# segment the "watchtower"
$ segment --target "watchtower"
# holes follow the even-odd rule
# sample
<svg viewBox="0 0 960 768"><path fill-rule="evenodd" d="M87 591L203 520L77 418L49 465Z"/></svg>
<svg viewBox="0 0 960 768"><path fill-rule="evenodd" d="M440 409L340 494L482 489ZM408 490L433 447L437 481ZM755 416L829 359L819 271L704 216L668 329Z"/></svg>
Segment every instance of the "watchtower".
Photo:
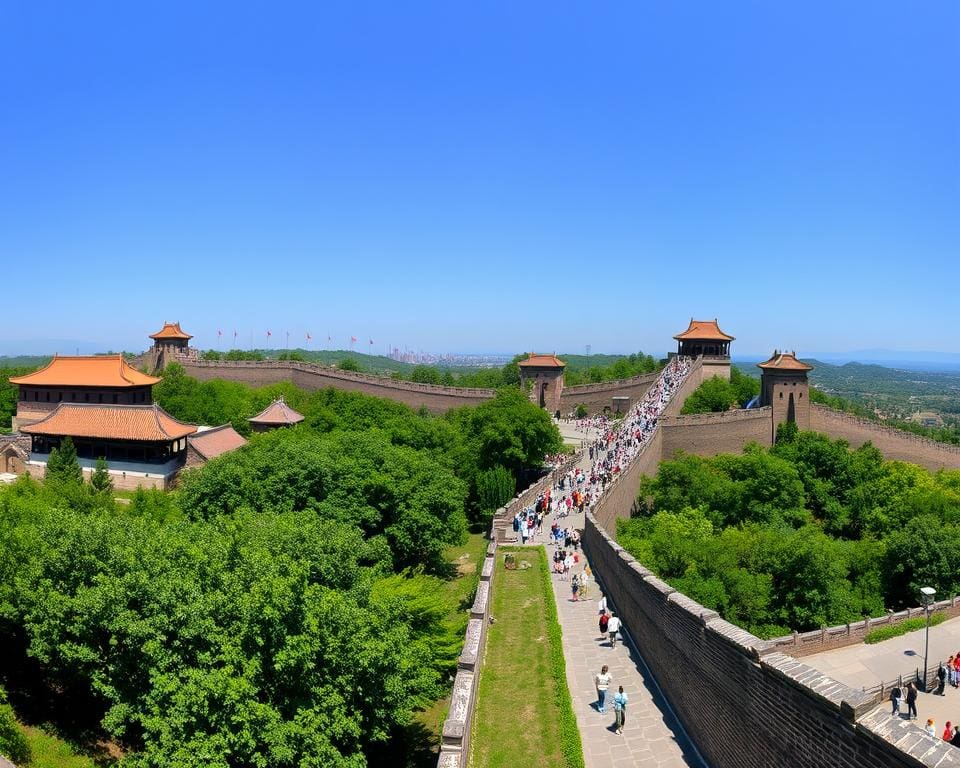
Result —
<svg viewBox="0 0 960 768"><path fill-rule="evenodd" d="M537 354L531 352L527 359L519 362L520 378L521 387L525 389L527 381L532 381L531 400L555 416L559 418L561 405L561 396L563 388L565 363L553 354Z"/></svg>
<svg viewBox="0 0 960 768"><path fill-rule="evenodd" d="M696 320L691 318L688 329L673 337L678 341L677 355L701 358L701 381L718 375L726 380L730 380L730 343L736 338L720 330L717 320Z"/></svg>
<svg viewBox="0 0 960 768"><path fill-rule="evenodd" d="M147 363L152 370L161 371L167 363L174 361L180 357L195 357L195 351L189 347L189 342L192 336L183 331L178 322L174 323L165 322L162 329L149 337L154 340L154 345L147 353Z"/></svg>
<svg viewBox="0 0 960 768"><path fill-rule="evenodd" d="M810 407L808 373L813 367L797 359L795 353L775 350L769 360L757 365L761 370L761 406L770 406L772 410L772 433L771 438L775 440L777 427L783 422L794 422L800 430L810 430Z"/></svg>

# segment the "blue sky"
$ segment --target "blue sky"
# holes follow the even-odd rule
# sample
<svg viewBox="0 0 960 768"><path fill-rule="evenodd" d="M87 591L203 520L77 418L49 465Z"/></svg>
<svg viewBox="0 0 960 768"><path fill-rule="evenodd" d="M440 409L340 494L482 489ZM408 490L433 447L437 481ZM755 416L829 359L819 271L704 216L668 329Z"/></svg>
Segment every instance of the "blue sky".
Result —
<svg viewBox="0 0 960 768"><path fill-rule="evenodd" d="M82 339L105 347L139 349L164 320L179 320L202 347L217 345L216 330L264 345L267 331L342 346L352 335L376 345L447 351L664 351L691 317L718 317L741 353L763 353L775 346L821 351L877 347L958 351L955 321L960 233L960 3L946 2L516 3L105 3L8 2L0 4L0 247L5 276L0 343L26 339Z"/></svg>

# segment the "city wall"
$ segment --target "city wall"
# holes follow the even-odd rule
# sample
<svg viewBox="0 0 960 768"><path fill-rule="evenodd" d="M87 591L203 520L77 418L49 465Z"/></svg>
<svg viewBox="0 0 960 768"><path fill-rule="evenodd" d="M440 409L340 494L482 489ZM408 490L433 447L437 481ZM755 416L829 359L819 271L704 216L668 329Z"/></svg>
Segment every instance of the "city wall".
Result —
<svg viewBox="0 0 960 768"><path fill-rule="evenodd" d="M662 455L664 459L673 458L678 451L701 456L712 456L722 453L740 453L748 442L756 442L766 447L772 445L772 415L769 407L755 409L668 417L661 419L660 428L662 435Z"/></svg>
<svg viewBox="0 0 960 768"><path fill-rule="evenodd" d="M496 391L489 389L448 387L395 380L356 372L344 371L315 364L296 361L208 361L178 360L188 375L202 381L217 379L241 382L255 387L286 381L308 391L333 388L385 398L403 403L415 409L424 408L433 413L443 413L454 408L466 405L477 405L493 398Z"/></svg>
<svg viewBox="0 0 960 768"><path fill-rule="evenodd" d="M564 386L561 396L561 414L568 414L581 404L585 405L591 414L602 413L605 408L613 409L613 397L630 397L629 406L634 405L641 399L659 374L651 373L625 379L581 385Z"/></svg>
<svg viewBox="0 0 960 768"><path fill-rule="evenodd" d="M844 439L855 449L869 440L889 460L897 460L919 464L931 470L943 468L960 468L960 447L934 441L924 437L892 428L814 403L811 407L811 429L826 434L835 439Z"/></svg>
<svg viewBox="0 0 960 768"><path fill-rule="evenodd" d="M914 723L871 715L879 696L848 688L718 617L717 613L682 595L657 578L614 542L598 522L600 516L588 514L583 542L594 571L668 701L707 762L716 768L769 768L774 765L801 768L895 768L960 765L960 751L937 739L929 739ZM620 503L618 497L605 495L597 507L601 516L613 520L621 515L604 507Z"/></svg>

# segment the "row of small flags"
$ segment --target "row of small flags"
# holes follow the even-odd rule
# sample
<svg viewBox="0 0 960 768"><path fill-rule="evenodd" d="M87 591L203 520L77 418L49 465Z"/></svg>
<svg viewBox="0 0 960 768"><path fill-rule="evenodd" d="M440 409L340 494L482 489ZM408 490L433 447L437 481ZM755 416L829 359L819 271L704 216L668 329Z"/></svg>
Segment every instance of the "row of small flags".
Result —
<svg viewBox="0 0 960 768"><path fill-rule="evenodd" d="M307 331L305 334L306 341L309 342L313 339L312 335ZM350 342L352 345L358 341L357 337L351 335ZM218 339L222 339L223 335L224 335L222 330L217 330ZM266 337L269 338L273 336L272 331L268 329L266 332ZM235 343L238 335L238 331L233 331L233 338ZM327 341L329 342L333 342L333 337L328 334ZM374 345L374 341L372 338L368 340L370 345ZM289 339L289 331L287 335Z"/></svg>

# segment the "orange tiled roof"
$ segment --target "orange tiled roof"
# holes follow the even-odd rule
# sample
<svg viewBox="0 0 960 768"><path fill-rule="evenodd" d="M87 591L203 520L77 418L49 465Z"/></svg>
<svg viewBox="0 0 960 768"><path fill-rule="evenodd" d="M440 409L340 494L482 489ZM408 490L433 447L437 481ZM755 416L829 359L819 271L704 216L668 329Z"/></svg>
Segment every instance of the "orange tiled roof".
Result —
<svg viewBox="0 0 960 768"><path fill-rule="evenodd" d="M731 341L736 338L725 333L719 328L717 320L695 320L691 318L689 326L685 331L672 337L678 340L694 339L692 340L708 340Z"/></svg>
<svg viewBox="0 0 960 768"><path fill-rule="evenodd" d="M35 372L23 376L10 378L10 382L18 385L51 386L104 387L122 388L157 384L161 378L149 376L138 371L127 363L120 354L112 355L82 356L55 356L48 365Z"/></svg>
<svg viewBox="0 0 960 768"><path fill-rule="evenodd" d="M153 442L165 442L185 437L196 432L198 427L176 420L157 405L101 405L62 403L43 420L20 428L23 433L34 435L63 436Z"/></svg>
<svg viewBox="0 0 960 768"><path fill-rule="evenodd" d="M265 409L258 414L250 418L248 421L255 424L278 425L290 425L298 423L304 420L304 416L291 408L286 404L282 398L280 398L270 403Z"/></svg>
<svg viewBox="0 0 960 768"><path fill-rule="evenodd" d="M786 370L807 371L812 370L813 366L807 364L797 359L794 352L779 351L775 350L769 359L762 363L756 364L762 369Z"/></svg>
<svg viewBox="0 0 960 768"><path fill-rule="evenodd" d="M247 441L228 423L208 430L199 431L188 438L188 444L202 457L208 460L246 445Z"/></svg>
<svg viewBox="0 0 960 768"><path fill-rule="evenodd" d="M558 367L563 368L566 364L553 354L540 354L531 352L526 360L521 361L517 364L522 367Z"/></svg>
<svg viewBox="0 0 960 768"><path fill-rule="evenodd" d="M193 337L181 329L179 322L173 323L169 323L165 322L162 329L148 338L155 339L183 339L188 340Z"/></svg>

